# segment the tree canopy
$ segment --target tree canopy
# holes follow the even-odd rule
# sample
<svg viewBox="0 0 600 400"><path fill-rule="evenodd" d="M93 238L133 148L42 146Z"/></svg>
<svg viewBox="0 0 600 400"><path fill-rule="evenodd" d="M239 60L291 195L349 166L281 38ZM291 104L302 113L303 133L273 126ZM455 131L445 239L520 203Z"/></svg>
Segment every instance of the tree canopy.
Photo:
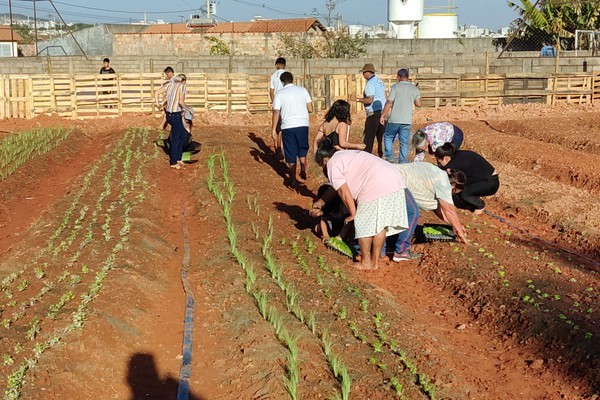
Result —
<svg viewBox="0 0 600 400"><path fill-rule="evenodd" d="M507 0L508 6L516 10L520 14L520 19L514 22L520 24L524 22L527 34L544 33L556 39L560 37L573 37L576 30L595 30L600 29L600 0L541 0L537 1L527 0L519 0L519 2Z"/></svg>

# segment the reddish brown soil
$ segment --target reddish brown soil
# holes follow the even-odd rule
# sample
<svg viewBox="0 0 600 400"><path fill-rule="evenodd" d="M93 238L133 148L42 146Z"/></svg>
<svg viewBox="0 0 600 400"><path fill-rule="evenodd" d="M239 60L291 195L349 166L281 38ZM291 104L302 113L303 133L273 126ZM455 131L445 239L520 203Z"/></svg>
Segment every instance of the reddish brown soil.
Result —
<svg viewBox="0 0 600 400"><path fill-rule="evenodd" d="M465 109L419 110L415 126L449 117L466 131L465 146L483 152L501 173L502 190L488 202L488 211L506 217L511 227L490 216L461 215L473 246L439 243L414 245L424 258L401 265L390 263L376 273L357 273L347 267L346 260L319 245L309 250L305 241L318 242L309 231L314 222L305 212L323 176L317 167L311 164L307 189L297 193L282 186L282 169L269 151L268 116L201 117L195 137L204 145L196 163L181 171L169 170L164 156L143 163L143 175L149 181L145 201L131 211L132 229L127 242L105 280L100 294L90 303L84 327L65 337L62 345L48 349L27 377L23 399L97 398L174 399L177 390L185 300L180 280L183 209L191 242L190 280L196 298L192 392L196 399L288 399L284 385L287 351L275 337L272 326L261 317L254 300L246 291L244 272L231 255L221 207L207 188L207 157L223 147L236 193L231 217L238 230L238 247L255 267L257 287L267 292L270 302L282 312L287 329L298 334L300 355L298 392L302 399L328 398L339 391L316 335L285 309L285 296L267 274L261 249L269 215L273 216L274 237L271 248L287 279L299 291L299 301L306 315L312 310L320 327L327 327L334 341L333 349L349 368L352 381L351 399L394 399L389 380L394 374L402 381L405 399L427 398L418 379L408 371L400 356L386 347L374 353L377 336L372 316L381 313L386 334L436 389L437 399L596 399L600 385L599 311L597 261L600 249L597 172L595 176L599 111L533 106ZM0 184L2 200L0 235L0 279L33 260L62 219L88 171L101 155L112 150L128 126L155 126L156 121L146 116L76 123L46 117L35 121L7 121L0 124L0 130L17 131L38 125L70 125L86 136L74 137L75 155L65 158L69 144L62 144L49 155L32 160ZM1 335L2 354L12 354L15 342L22 342L27 352L33 345L23 338L37 314L43 319L41 335L67 321L79 300L78 294L55 322L42 318L58 297L52 294L26 311L23 320ZM84 261L92 268L111 251L103 238L87 247L75 269ZM101 177L108 167L106 163L99 168L97 185L80 199L91 208L102 189ZM47 277L58 275L71 254L65 254L45 267ZM311 272L304 273L290 247L294 241ZM20 303L39 284L29 275L32 285L22 292L13 290ZM256 195L261 215L247 207L247 194ZM512 226L526 230L556 244L544 244ZM353 337L349 321L364 335L365 344ZM15 366L3 366L2 385ZM323 256L329 271L320 269L316 256ZM141 148L149 154L155 150L150 143ZM536 141L530 135L538 130L542 133ZM15 354L15 362L29 355ZM356 142L360 128L352 129ZM112 186L120 186L115 175ZM91 228L99 229L104 219Z"/></svg>

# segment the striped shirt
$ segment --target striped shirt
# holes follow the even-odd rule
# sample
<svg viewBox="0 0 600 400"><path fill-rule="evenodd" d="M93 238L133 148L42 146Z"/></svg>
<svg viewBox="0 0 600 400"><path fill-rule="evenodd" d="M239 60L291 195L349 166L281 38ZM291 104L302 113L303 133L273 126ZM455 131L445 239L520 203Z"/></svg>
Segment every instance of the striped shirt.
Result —
<svg viewBox="0 0 600 400"><path fill-rule="evenodd" d="M181 112L180 100L185 101L186 91L185 84L178 82L170 82L166 88L166 112L174 113L175 112Z"/></svg>
<svg viewBox="0 0 600 400"><path fill-rule="evenodd" d="M413 196L420 209L427 211L432 211L438 209L438 198L448 203L453 204L452 195L452 191L447 172L433 164L425 162L415 162L411 163L399 164L395 165L400 171L405 178L407 187Z"/></svg>

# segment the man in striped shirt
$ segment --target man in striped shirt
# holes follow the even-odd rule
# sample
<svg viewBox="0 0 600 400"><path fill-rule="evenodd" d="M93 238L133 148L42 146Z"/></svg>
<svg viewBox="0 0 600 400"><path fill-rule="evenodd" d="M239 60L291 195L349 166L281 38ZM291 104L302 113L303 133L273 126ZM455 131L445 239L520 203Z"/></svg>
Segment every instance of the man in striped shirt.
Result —
<svg viewBox="0 0 600 400"><path fill-rule="evenodd" d="M182 119L182 111L186 110L193 114L193 110L185 104L186 90L186 77L183 73L173 77L173 81L166 86L166 104L165 111L168 122L171 126L170 164L171 168L178 169L183 168L182 158L185 135L185 130Z"/></svg>

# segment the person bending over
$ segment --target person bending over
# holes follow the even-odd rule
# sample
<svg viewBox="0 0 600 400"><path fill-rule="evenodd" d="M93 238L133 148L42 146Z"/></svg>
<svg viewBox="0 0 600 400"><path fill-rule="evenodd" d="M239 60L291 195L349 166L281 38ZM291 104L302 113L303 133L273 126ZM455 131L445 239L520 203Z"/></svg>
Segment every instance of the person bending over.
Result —
<svg viewBox="0 0 600 400"><path fill-rule="evenodd" d="M448 122L438 122L436 123L430 124L420 130L417 130L413 136L412 140L412 144L415 149L416 154L413 161L416 162L423 161L425 156L425 151L432 155L434 154L436 149L447 142L454 144L457 151L461 147L464 137L463 131L458 127Z"/></svg>
<svg viewBox="0 0 600 400"><path fill-rule="evenodd" d="M446 171L450 170L458 179L454 181L453 196L454 204L459 208L468 210L478 214L482 214L485 207L485 202L480 198L493 195L499 190L499 177L493 166L482 156L472 151L464 150L457 150L453 144L449 143L445 143L435 151L435 156L439 166ZM455 171L460 171L464 176L456 173Z"/></svg>
<svg viewBox="0 0 600 400"><path fill-rule="evenodd" d="M324 141L318 150L315 159L318 164L326 169L329 182L338 193L349 212L346 223L354 221L355 237L359 242L361 257L360 262L353 264L355 268L365 270L374 270L378 268L380 256L386 237L400 233L410 227L407 212L406 188L403 176L393 165L367 152L356 150L345 150L337 151L328 141Z"/></svg>
<svg viewBox="0 0 600 400"><path fill-rule="evenodd" d="M424 162L397 164L396 166L405 178L407 186L419 208L424 211L432 211L443 221L450 224L463 242L468 243L465 230L459 219L453 199L451 181L456 181L453 175L449 176L447 172L430 163Z"/></svg>

